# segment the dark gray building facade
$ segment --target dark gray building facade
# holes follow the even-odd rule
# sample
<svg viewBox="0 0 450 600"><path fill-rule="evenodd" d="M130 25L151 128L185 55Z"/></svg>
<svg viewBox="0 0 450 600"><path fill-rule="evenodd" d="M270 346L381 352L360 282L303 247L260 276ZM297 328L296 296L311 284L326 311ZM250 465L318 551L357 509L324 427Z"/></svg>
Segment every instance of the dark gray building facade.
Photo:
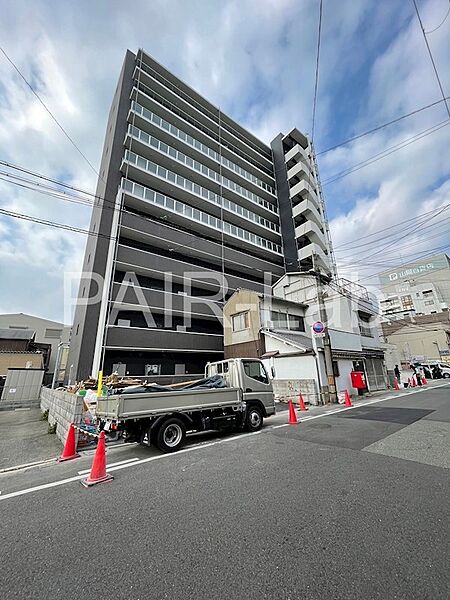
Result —
<svg viewBox="0 0 450 600"><path fill-rule="evenodd" d="M120 374L170 376L202 373L206 361L223 359L222 305L238 287L262 292L287 272L318 265L325 271L333 271L332 253L308 138L295 129L287 136L279 135L269 148L141 50L136 54L127 52L109 115L97 189L74 321L69 363L71 381L95 374L101 367L106 374L116 369Z"/></svg>

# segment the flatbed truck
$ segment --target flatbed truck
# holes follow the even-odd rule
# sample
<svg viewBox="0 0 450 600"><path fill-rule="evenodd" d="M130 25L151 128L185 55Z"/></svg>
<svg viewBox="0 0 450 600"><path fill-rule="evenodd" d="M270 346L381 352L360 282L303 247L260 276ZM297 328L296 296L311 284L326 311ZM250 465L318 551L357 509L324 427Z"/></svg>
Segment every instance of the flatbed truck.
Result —
<svg viewBox="0 0 450 600"><path fill-rule="evenodd" d="M108 431L123 435L126 440L136 440L145 445L154 445L164 452L174 452L184 445L187 433L211 430L244 430L255 432L261 429L265 417L275 414L274 396L271 382L262 362L257 359L234 358L206 364L205 377L218 375L224 379L226 387L215 389L187 389L138 393L124 393L98 398L96 414L99 428Z"/></svg>

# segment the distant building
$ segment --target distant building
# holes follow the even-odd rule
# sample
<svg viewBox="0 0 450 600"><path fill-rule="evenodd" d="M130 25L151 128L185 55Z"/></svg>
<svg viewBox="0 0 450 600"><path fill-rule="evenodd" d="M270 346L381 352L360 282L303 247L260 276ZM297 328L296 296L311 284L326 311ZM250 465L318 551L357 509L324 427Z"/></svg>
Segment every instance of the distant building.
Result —
<svg viewBox="0 0 450 600"><path fill-rule="evenodd" d="M449 310L450 304L450 258L445 254L440 254L428 258L399 266L383 273L379 276L382 294L380 305L383 316L393 319L401 319L410 317L434 314Z"/></svg>
<svg viewBox="0 0 450 600"><path fill-rule="evenodd" d="M440 313L398 319L386 320L382 323L383 334L387 342L397 348L397 353L403 365L407 366L410 362L428 360L438 360L450 362L450 311L438 312Z"/></svg>
<svg viewBox="0 0 450 600"><path fill-rule="evenodd" d="M58 322L22 313L0 314L0 351L9 352L41 352L43 357L43 366L46 371L45 382L50 383L55 370L59 347L63 345L67 347L70 340L71 327ZM26 367L22 360L19 364L9 366Z"/></svg>
<svg viewBox="0 0 450 600"><path fill-rule="evenodd" d="M47 344L39 344L35 343L35 331L28 329L11 329L0 329L0 377L6 377L9 368L40 369L47 369L50 356L51 345Z"/></svg>

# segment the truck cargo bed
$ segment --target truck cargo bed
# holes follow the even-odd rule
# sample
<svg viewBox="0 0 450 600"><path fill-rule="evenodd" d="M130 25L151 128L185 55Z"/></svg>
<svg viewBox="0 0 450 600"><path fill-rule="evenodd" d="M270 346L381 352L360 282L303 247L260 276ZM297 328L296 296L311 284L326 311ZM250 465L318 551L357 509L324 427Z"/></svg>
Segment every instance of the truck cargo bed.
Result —
<svg viewBox="0 0 450 600"><path fill-rule="evenodd" d="M123 420L141 418L147 416L156 416L178 412L186 412L234 406L238 409L242 404L240 388L221 388L223 389L185 390L166 392L161 392L113 395L108 397L99 398L97 405L96 416L104 420Z"/></svg>

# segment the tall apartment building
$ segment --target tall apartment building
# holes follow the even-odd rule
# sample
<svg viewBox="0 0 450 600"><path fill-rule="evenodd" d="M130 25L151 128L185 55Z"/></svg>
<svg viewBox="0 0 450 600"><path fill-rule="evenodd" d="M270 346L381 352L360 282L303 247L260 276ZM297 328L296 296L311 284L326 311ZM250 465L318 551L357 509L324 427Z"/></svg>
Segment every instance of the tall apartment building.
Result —
<svg viewBox="0 0 450 600"><path fill-rule="evenodd" d="M308 138L295 129L287 135L279 134L268 147L141 50L137 54L127 51L109 116L94 207L74 321L69 367L72 380L83 378L103 367L105 374L113 370L138 375L180 375L202 373L205 362L223 358L222 305L238 287L263 292L286 272L312 269L334 273L334 264L313 152Z"/></svg>

